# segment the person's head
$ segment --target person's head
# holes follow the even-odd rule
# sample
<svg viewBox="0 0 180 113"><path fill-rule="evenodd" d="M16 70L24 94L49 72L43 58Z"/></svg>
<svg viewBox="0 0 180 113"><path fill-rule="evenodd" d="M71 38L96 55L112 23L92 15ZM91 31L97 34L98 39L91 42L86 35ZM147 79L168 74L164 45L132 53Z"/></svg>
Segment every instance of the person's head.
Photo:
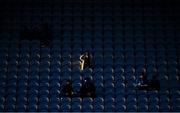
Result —
<svg viewBox="0 0 180 113"><path fill-rule="evenodd" d="M84 55L85 57L89 57L89 53L87 52L85 52Z"/></svg>
<svg viewBox="0 0 180 113"><path fill-rule="evenodd" d="M90 52L86 51L82 54L85 55L83 56L90 57Z"/></svg>

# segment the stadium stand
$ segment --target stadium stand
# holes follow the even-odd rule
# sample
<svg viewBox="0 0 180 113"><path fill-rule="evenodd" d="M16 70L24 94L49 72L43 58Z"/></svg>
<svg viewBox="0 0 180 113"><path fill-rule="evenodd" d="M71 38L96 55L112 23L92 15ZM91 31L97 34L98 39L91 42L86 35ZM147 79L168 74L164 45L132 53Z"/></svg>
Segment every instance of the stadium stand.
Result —
<svg viewBox="0 0 180 113"><path fill-rule="evenodd" d="M144 0L123 0L119 1L99 0L100 1L90 0L85 1L77 0L59 0L45 1L41 0L37 1L27 1L17 2L16 0L8 1L0 2L0 54L0 112L93 112L180 112L180 84L179 80L180 56L180 44L179 19L180 15L178 2L177 5L174 0L170 1L162 0L142 1ZM64 80L72 80L72 87L74 91L78 91L82 86L82 80L87 77L91 77L94 82L96 89L96 98L86 97L65 97L60 95ZM23 29L22 25L33 28L45 24L50 26L43 31L52 30L44 34L51 38L49 45L41 47L42 40L35 39L31 40L25 38L29 33L24 33L21 41L21 32ZM161 86L159 90L136 90L135 85L136 81L139 77L144 69L146 70L147 78L150 81L156 72ZM87 51L92 53L92 66L83 70L77 65L81 53ZM44 36L42 32L41 38Z"/></svg>

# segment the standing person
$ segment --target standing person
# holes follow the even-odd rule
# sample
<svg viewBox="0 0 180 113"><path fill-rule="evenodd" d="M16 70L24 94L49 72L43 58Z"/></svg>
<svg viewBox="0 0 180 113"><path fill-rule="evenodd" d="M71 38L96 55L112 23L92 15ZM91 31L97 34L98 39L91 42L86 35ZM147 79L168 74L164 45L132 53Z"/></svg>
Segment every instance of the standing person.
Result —
<svg viewBox="0 0 180 113"><path fill-rule="evenodd" d="M92 55L88 52L86 52L80 56L81 66L81 70L85 69L86 68L91 68L91 63Z"/></svg>

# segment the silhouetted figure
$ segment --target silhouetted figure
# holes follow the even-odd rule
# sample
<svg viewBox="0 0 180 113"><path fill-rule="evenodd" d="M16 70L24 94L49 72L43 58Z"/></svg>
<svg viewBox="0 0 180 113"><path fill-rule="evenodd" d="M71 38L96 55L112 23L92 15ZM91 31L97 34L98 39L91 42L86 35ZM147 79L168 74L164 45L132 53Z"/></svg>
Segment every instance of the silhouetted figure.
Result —
<svg viewBox="0 0 180 113"><path fill-rule="evenodd" d="M23 40L39 40L41 43L41 47L47 47L51 44L50 43L52 36L52 31L49 26L48 24L43 24L39 26L32 26L34 27L29 26L25 26L25 25L20 28L22 28L20 32L20 39Z"/></svg>
<svg viewBox="0 0 180 113"><path fill-rule="evenodd" d="M94 98L96 95L95 94L95 90L96 90L95 86L93 82L90 78L86 78L83 82L82 86L80 90L80 96L83 97L90 97Z"/></svg>
<svg viewBox="0 0 180 113"><path fill-rule="evenodd" d="M67 80L65 84L64 84L62 89L61 92L61 96L65 96L72 97L73 93L73 91L72 84L70 80Z"/></svg>
<svg viewBox="0 0 180 113"><path fill-rule="evenodd" d="M142 90L148 90L148 82L147 78L146 73L147 72L143 71L137 83L137 89Z"/></svg>
<svg viewBox="0 0 180 113"><path fill-rule="evenodd" d="M86 68L91 68L91 61L92 55L88 52L86 52L80 56L81 66L81 70L85 69Z"/></svg>
<svg viewBox="0 0 180 113"><path fill-rule="evenodd" d="M156 74L154 74L152 78L152 80L150 80L149 84L149 88L152 90L158 90L159 92L160 88L160 84L158 78L157 79L158 75Z"/></svg>

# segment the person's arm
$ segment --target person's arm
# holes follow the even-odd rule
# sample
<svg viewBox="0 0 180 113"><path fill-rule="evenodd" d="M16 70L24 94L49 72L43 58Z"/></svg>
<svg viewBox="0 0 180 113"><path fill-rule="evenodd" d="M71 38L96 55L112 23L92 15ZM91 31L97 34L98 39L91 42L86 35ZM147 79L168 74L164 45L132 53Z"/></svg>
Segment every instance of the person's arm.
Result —
<svg viewBox="0 0 180 113"><path fill-rule="evenodd" d="M81 55L80 58L80 69L83 70L84 66L84 58L83 60L84 55Z"/></svg>

